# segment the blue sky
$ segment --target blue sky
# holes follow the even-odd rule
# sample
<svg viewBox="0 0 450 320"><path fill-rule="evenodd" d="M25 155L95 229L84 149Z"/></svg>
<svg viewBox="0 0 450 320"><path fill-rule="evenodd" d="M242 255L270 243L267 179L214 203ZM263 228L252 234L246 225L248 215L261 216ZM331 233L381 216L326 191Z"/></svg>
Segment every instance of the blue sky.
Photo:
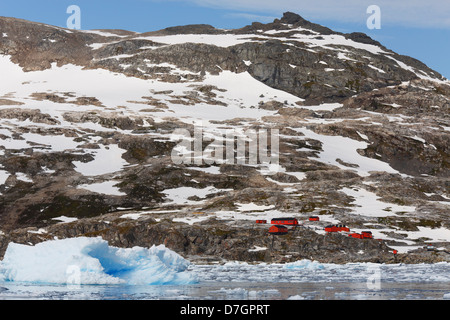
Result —
<svg viewBox="0 0 450 320"><path fill-rule="evenodd" d="M384 45L398 53L408 55L418 59L450 79L450 1L434 0L398 0L394 1L382 0L367 1L363 0L318 0L314 1L306 0L236 0L226 1L204 0L129 0L125 1L111 0L107 1L101 0L0 0L0 16L14 17L64 27L69 16L66 12L68 5L78 5L81 9L81 29L123 29L141 32L151 31L173 26L192 24L209 24L219 28L239 28L256 21L267 23L280 16L286 11L294 11L309 20L326 26L334 30L344 32L364 32ZM365 24L369 16L366 11L367 7L372 4L377 4L381 9L382 28L378 30L369 30Z"/></svg>

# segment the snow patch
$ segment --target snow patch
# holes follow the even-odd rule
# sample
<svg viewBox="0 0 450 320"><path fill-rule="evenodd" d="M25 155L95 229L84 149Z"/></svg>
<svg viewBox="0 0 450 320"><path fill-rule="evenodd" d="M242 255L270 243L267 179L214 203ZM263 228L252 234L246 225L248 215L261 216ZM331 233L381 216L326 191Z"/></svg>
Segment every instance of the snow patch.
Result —
<svg viewBox="0 0 450 320"><path fill-rule="evenodd" d="M339 167L340 168L346 170L354 170L362 177L370 176L370 172L379 171L400 174L399 172L391 167L386 163L379 160L362 156L358 152L359 148L363 150L367 148L368 143L351 139L346 137L321 135L305 128L291 128L294 130L303 133L307 139L308 138L320 141L322 144L322 150L318 155L318 159L313 157L311 159ZM342 164L342 162L358 165L356 168L351 168ZM337 161L339 159L342 161Z"/></svg>
<svg viewBox="0 0 450 320"><path fill-rule="evenodd" d="M119 183L116 181L106 181L104 182L92 184L87 184L78 186L77 188L81 189L85 189L96 193L117 196L126 196L126 193L121 192L117 186L115 186Z"/></svg>
<svg viewBox="0 0 450 320"><path fill-rule="evenodd" d="M52 219L52 220L59 221L62 223L70 223L78 220L78 218L62 216L59 217L53 218Z"/></svg>
<svg viewBox="0 0 450 320"><path fill-rule="evenodd" d="M5 184L6 181L10 175L11 174L7 171L5 170L1 170L0 168L0 185Z"/></svg>
<svg viewBox="0 0 450 320"><path fill-rule="evenodd" d="M75 169L78 172L86 176L94 176L101 175L109 173L113 173L122 170L123 167L128 164L122 157L126 150L119 148L118 145L110 145L106 147L102 145L100 149L93 152L94 160L86 163L79 161L74 161Z"/></svg>
<svg viewBox="0 0 450 320"><path fill-rule="evenodd" d="M244 204L236 203L236 204L238 207L238 209L237 209L239 212L264 211L271 209L273 209L276 207L273 205L266 206L264 205L259 205L252 203Z"/></svg>
<svg viewBox="0 0 450 320"><path fill-rule="evenodd" d="M359 215L373 217L383 217L396 216L395 212L406 212L410 213L415 211L415 207L409 206L403 206L390 203L383 202L376 194L361 188L357 189L343 188L342 191L349 196L355 199L353 203L356 207L353 207L353 213Z"/></svg>
<svg viewBox="0 0 450 320"><path fill-rule="evenodd" d="M203 189L199 189L190 187L182 187L170 189L166 189L163 193L165 194L169 200L170 204L180 204L178 205L187 204L198 204L204 201L203 200L195 201L188 199L192 197L196 196L202 199L206 197L207 195L216 193L224 191L232 191L232 189L217 189L211 186Z"/></svg>

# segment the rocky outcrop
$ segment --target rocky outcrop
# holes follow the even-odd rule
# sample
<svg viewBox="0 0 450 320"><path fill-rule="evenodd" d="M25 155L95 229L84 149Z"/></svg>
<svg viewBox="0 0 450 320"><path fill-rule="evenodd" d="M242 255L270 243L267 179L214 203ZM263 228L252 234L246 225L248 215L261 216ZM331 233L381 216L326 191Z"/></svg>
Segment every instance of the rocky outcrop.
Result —
<svg viewBox="0 0 450 320"><path fill-rule="evenodd" d="M448 177L450 165L448 138L447 134L439 130L422 130L416 127L412 132L402 126L390 126L388 121L384 126L374 126L368 134L371 145L362 153L369 157L378 157L400 171L412 175L430 174L439 176ZM386 88L352 97L344 102L344 107L348 108L365 110L378 113L386 118L393 117L400 115L409 123L421 122L437 128L449 122L450 98L450 86L423 80L414 80L410 84Z"/></svg>
<svg viewBox="0 0 450 320"><path fill-rule="evenodd" d="M439 253L420 249L408 255L402 254L394 255L384 241L373 239L356 239L340 234L319 234L305 227L291 228L288 234L283 236L273 236L268 233L268 225L256 225L252 222L231 225L227 222L214 219L206 220L200 224L190 225L179 222L173 222L170 217L159 219L167 215L160 214L157 222L154 218L144 215L137 220L124 219L115 213L98 218L82 219L74 222L54 224L44 229L29 228L16 230L7 235L0 235L0 258L6 250L8 243L12 242L30 245L57 238L90 237L103 237L111 246L130 248L135 246L146 247L163 244L195 263L237 261L256 263L261 262L291 262L303 259L308 259L326 263L370 262L377 263L433 263L443 261L449 261L450 255L444 252Z"/></svg>
<svg viewBox="0 0 450 320"><path fill-rule="evenodd" d="M121 218L116 215L106 215L101 218L84 219L70 223L55 224L43 230L38 230L31 228L15 230L7 236L0 236L0 256L4 253L9 242L28 244L34 244L55 238L69 238L82 236L93 237L100 236L113 246L129 248L135 246L147 247L162 244L195 262L202 261L212 261L283 262L295 261L299 259L311 259L323 262L342 263L353 261L382 262L393 262L393 256L389 249L384 243L374 240L361 240L350 238L340 234L320 235L308 229L300 227L291 230L287 236L269 236L267 226L257 226L249 222L236 225L213 219L194 226L173 222L169 219L156 222L152 217L144 217L136 221Z"/></svg>
<svg viewBox="0 0 450 320"><path fill-rule="evenodd" d="M416 75L410 71L395 67L393 60L383 55L374 54L353 48L346 54L348 59L341 59L342 51L326 49L319 47L312 51L308 46L299 44L294 45L275 39L262 43L247 43L231 48L241 59L251 61L248 71L257 79L272 87L286 91L306 100L305 104L319 104L325 102L332 102L341 101L356 94L400 84L401 82L416 79Z"/></svg>
<svg viewBox="0 0 450 320"><path fill-rule="evenodd" d="M10 18L0 18L0 29L2 32L0 39L0 54L6 55L10 55L13 62L18 64L26 71L44 70L50 68L52 63L56 63L59 66L69 63L86 66L92 59L92 55L90 47L86 45L91 43L102 37L80 32L72 32L65 29L18 19Z"/></svg>

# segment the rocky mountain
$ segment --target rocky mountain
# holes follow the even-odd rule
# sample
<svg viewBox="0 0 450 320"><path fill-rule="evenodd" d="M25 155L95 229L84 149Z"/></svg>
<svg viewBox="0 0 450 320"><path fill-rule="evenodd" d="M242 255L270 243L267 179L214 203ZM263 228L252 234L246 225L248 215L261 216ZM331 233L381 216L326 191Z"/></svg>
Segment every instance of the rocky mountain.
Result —
<svg viewBox="0 0 450 320"><path fill-rule="evenodd" d="M116 30L77 31L11 18L0 18L0 246L1 255L10 242L35 243L57 237L100 236L118 246L165 244L179 253L200 260L288 261L306 257L329 262L364 261L407 262L448 260L450 233L450 184L449 133L450 81L418 60L394 52L362 33L343 34L305 20L299 15L289 12L269 24L256 23L236 30L221 30L208 25L181 26L145 33ZM252 144L252 132L274 134L279 141L277 163L251 162L252 152L239 150L239 140ZM284 216L296 217L302 225L285 236L270 237L267 225L256 225L254 220ZM326 235L323 227L329 224L345 224L355 232L370 230L378 240L353 239L344 234ZM226 132L235 134L227 146L236 162L217 157L212 162L208 148L213 141L230 141ZM189 133L188 150L180 142L179 131ZM430 252L421 248L431 241L439 250ZM174 151L192 162L174 162ZM320 222L309 222L310 215L320 216ZM269 141L267 151L275 149L274 139ZM203 140L196 143L193 138L198 131ZM400 252L394 261L393 248Z"/></svg>

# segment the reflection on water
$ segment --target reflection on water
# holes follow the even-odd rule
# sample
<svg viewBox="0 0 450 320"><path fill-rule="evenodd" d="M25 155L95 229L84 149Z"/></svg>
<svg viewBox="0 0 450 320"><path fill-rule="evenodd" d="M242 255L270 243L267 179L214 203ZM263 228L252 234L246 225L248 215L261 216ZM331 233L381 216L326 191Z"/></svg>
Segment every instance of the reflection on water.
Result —
<svg viewBox="0 0 450 320"><path fill-rule="evenodd" d="M70 288L64 285L39 285L8 283L1 284L4 289L0 291L0 299L7 300L19 299L24 300L28 299L39 300L55 299L60 300L68 299L83 300L285 300L289 299L314 300L422 300L430 299L435 300L450 299L450 283L439 284L435 283L381 283L379 290L369 290L366 283L268 283L236 282L218 283L208 282L194 285L182 286L124 286L120 285L112 286L82 286L78 288Z"/></svg>

